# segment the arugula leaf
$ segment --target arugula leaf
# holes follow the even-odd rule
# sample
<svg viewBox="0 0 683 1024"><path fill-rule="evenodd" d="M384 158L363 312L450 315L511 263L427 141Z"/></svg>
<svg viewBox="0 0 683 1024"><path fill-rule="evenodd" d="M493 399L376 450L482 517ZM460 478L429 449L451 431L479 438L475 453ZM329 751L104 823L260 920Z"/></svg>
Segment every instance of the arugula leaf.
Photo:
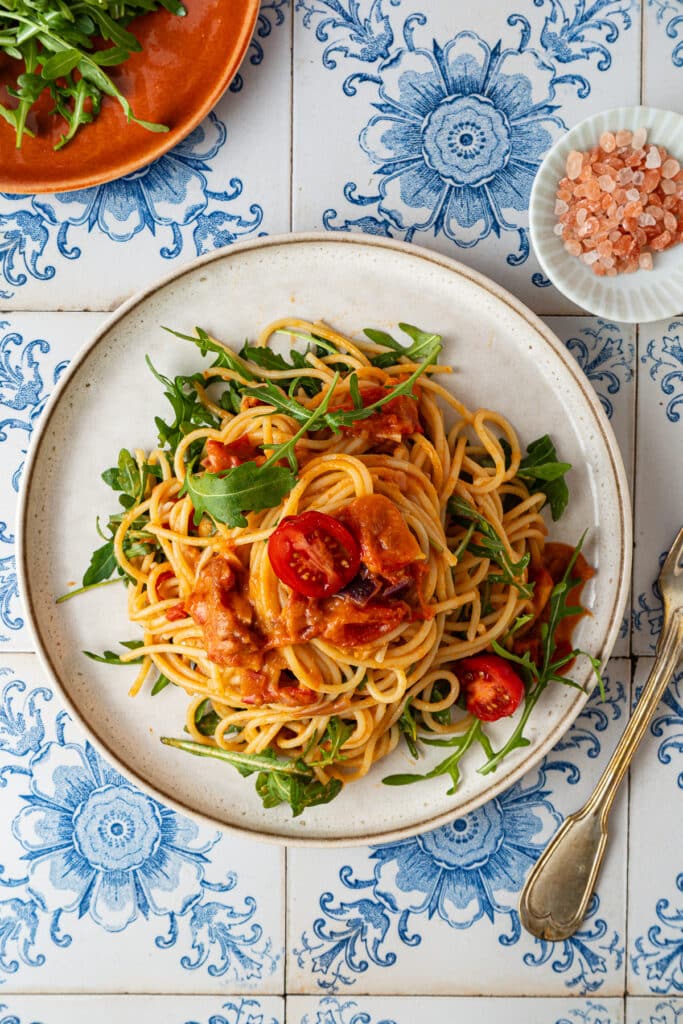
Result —
<svg viewBox="0 0 683 1024"><path fill-rule="evenodd" d="M117 665L124 665L139 664L143 661L142 656L125 662L122 661L119 655L111 651L105 650L102 655L97 654L89 651L82 651L86 656L94 661L106 664ZM133 650L143 646L143 641L139 640L133 640L131 641L120 641L121 645Z"/></svg>
<svg viewBox="0 0 683 1024"><path fill-rule="evenodd" d="M162 327L168 333L180 339L189 341L198 347L203 357L210 352L218 355L212 366L232 370L240 375L243 379L251 381L257 379L241 358L236 355L232 350L211 338L207 332L199 327L195 327L196 336L188 335L174 330L168 327Z"/></svg>
<svg viewBox="0 0 683 1024"><path fill-rule="evenodd" d="M404 323L399 323L399 329L412 340L412 344L408 346L403 345L386 332L369 328L364 329L364 334L374 343L389 349L400 357L403 357L412 362L420 362L427 359L431 362L435 362L441 347L441 336L433 333L423 331L415 326ZM392 358L388 366L393 364L397 361ZM378 364L372 359L372 363ZM384 359L383 354L380 358Z"/></svg>
<svg viewBox="0 0 683 1024"><path fill-rule="evenodd" d="M137 119L126 97L101 67L119 65L142 48L136 37L126 29L128 24L137 15L155 11L162 7L177 15L185 15L185 9L178 0L99 0L95 3L76 0L40 0L0 0L0 50L24 64L15 84L7 90L19 101L16 110L0 107L0 113L15 128L17 149L21 147L24 136L34 137L26 127L27 116L46 88L54 101L53 113L64 120L66 130L54 148L60 149L71 140L82 126L90 123L99 115L103 95L111 96L122 109L128 119L153 132L168 131L166 126ZM98 37L114 43L106 49L95 49Z"/></svg>
<svg viewBox="0 0 683 1024"><path fill-rule="evenodd" d="M530 493L543 492L550 506L552 519L556 521L561 518L568 504L569 493L565 475L572 468L571 464L559 461L554 444L547 434L527 445L527 454L521 461L517 475L527 483Z"/></svg>
<svg viewBox="0 0 683 1024"><path fill-rule="evenodd" d="M412 698L406 702L398 722L399 729L405 738L409 750L412 756L416 759L420 757L420 752L417 744L418 738L418 730L417 721L414 713L410 707Z"/></svg>
<svg viewBox="0 0 683 1024"><path fill-rule="evenodd" d="M171 681L164 673L160 673L151 690L151 696L155 696L163 690L169 685L171 685Z"/></svg>
<svg viewBox="0 0 683 1024"><path fill-rule="evenodd" d="M475 741L481 742L482 736L482 722L475 718L466 733L458 734L447 740L422 740L433 745L454 747L454 751L428 772L423 774L411 773L400 773L387 776L381 780L385 785L398 786L410 784L444 775L451 776L451 787L447 790L448 796L455 793L460 780L460 761Z"/></svg>
<svg viewBox="0 0 683 1024"><path fill-rule="evenodd" d="M83 587L86 588L98 583L109 579L118 565L114 551L114 540L110 540L94 551L91 557L90 563L83 576L82 583Z"/></svg>
<svg viewBox="0 0 683 1024"><path fill-rule="evenodd" d="M256 789L266 808L276 806L283 802L290 804L294 816L298 816L307 807L329 802L341 791L342 784L339 780L331 779L324 785L316 778L311 767L299 760L280 759L270 747L260 754L249 754L227 750L189 740L161 737L162 743L198 756L213 758L232 765L245 777L257 773Z"/></svg>
<svg viewBox="0 0 683 1024"><path fill-rule="evenodd" d="M194 714L194 725L201 734L207 736L213 736L217 727L221 721L220 717L215 711L212 703L210 699L206 698L197 707Z"/></svg>
<svg viewBox="0 0 683 1024"><path fill-rule="evenodd" d="M341 748L354 731L354 724L344 723L340 717L332 715L325 730L319 740L312 744L320 750L320 756L314 760L306 762L312 767L324 767L332 764L336 761L343 760L345 756L340 753Z"/></svg>
<svg viewBox="0 0 683 1024"><path fill-rule="evenodd" d="M193 520L197 525L205 512L215 520L231 527L243 527L249 524L243 512L256 511L277 506L298 482L296 476L289 468L275 465L258 467L254 462L247 462L221 473L204 472L196 475L188 469L180 494L189 496L195 511Z"/></svg>
<svg viewBox="0 0 683 1024"><path fill-rule="evenodd" d="M517 561L512 560L502 540L492 525L466 500L457 495L448 500L448 509L451 514L461 525L469 527L475 525L465 548L479 557L488 558L502 569L499 574L490 574L488 578L490 582L515 586L522 597L529 598L533 595L533 583L523 583L521 577L530 560L529 552ZM479 539L475 539L478 533Z"/></svg>
<svg viewBox="0 0 683 1024"><path fill-rule="evenodd" d="M119 501L125 508L129 508L143 500L149 478L160 479L162 474L159 466L144 461L141 469L131 453L126 449L120 449L117 465L104 471L101 475L104 482L114 490L120 492Z"/></svg>
<svg viewBox="0 0 683 1024"><path fill-rule="evenodd" d="M266 772L258 774L256 782L256 790L263 802L264 808L270 808L283 803L291 804L293 818L299 816L305 808L328 803L338 795L342 788L342 782L334 778L324 784L315 778L305 782L299 777Z"/></svg>
<svg viewBox="0 0 683 1024"><path fill-rule="evenodd" d="M192 376L178 376L172 381L156 370L147 355L145 358L148 366L155 377L164 387L164 393L171 405L175 417L173 423L169 424L159 417L155 417L160 447L168 447L172 455L184 436L198 427L205 426L216 427L220 426L220 420L199 401L197 393L193 386L193 382L204 384L203 376L199 373Z"/></svg>

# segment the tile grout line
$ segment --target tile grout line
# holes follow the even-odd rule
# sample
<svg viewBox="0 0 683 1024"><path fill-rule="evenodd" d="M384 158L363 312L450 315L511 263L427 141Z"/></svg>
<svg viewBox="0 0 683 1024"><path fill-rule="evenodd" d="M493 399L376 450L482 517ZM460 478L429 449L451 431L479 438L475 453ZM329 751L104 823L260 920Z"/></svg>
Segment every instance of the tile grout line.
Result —
<svg viewBox="0 0 683 1024"><path fill-rule="evenodd" d="M289 231L293 232L294 210L294 102L295 98L294 91L294 58L295 36L295 6L293 3L290 8L290 17L291 21L290 34L290 149L289 172Z"/></svg>
<svg viewBox="0 0 683 1024"><path fill-rule="evenodd" d="M646 8L645 0L641 0L640 9L640 102L643 106L646 89L646 52L647 30Z"/></svg>

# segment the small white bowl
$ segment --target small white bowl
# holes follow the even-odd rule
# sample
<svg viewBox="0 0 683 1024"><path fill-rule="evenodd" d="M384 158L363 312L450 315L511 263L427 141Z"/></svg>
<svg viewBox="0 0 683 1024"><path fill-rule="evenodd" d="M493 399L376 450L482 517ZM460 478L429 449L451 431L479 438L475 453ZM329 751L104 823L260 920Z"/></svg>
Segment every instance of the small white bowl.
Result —
<svg viewBox="0 0 683 1024"><path fill-rule="evenodd" d="M644 127L648 128L648 142L664 146L683 166L683 116L670 111L641 106L628 106L601 112L582 121L559 140L546 156L535 178L530 199L530 232L535 253L544 272L558 290L575 303L594 314L622 322L642 322L668 318L683 311L683 242L663 252L653 252L653 269L609 277L597 277L584 262L565 251L563 240L552 232L558 221L554 211L558 183L565 175L566 159L571 150L586 151L596 145L603 132Z"/></svg>

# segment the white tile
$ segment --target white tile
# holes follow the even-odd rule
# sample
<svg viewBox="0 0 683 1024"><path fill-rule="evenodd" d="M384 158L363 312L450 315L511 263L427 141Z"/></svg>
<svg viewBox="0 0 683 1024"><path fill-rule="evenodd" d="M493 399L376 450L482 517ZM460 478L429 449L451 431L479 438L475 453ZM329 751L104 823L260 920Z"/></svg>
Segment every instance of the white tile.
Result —
<svg viewBox="0 0 683 1024"><path fill-rule="evenodd" d="M606 705L594 694L585 712L540 768L474 813L434 832L381 847L346 850L288 850L288 991L302 993L331 991L355 997L356 993L454 995L593 995L596 999L622 994L624 981L626 829L626 792L621 793L613 810L610 845L591 913L575 937L556 944L540 942L521 930L517 909L519 891L529 869L566 813L576 810L589 795L623 728L630 684L630 662L617 659L610 663Z"/></svg>
<svg viewBox="0 0 683 1024"><path fill-rule="evenodd" d="M284 1024L284 999L271 996L260 997L176 996L64 996L8 996L0 1004L0 1013L8 1013L0 1019L4 1024L91 1024L95 1020L100 1024L117 1024L126 1019L136 1023L144 1021L148 1024Z"/></svg>
<svg viewBox="0 0 683 1024"><path fill-rule="evenodd" d="M629 929L628 972L628 991L634 995L683 993L683 876L680 839L683 832L683 802L680 797L683 783L683 671L679 671L670 686L631 766L630 774L629 887L628 910ZM636 691L645 683L653 659L641 658L638 662L635 680Z"/></svg>
<svg viewBox="0 0 683 1024"><path fill-rule="evenodd" d="M638 416L636 450L636 490L634 536L635 545L633 591L633 653L650 654L654 652L661 625L661 599L655 586L661 562L683 521L683 318L639 326L638 348Z"/></svg>
<svg viewBox="0 0 683 1024"><path fill-rule="evenodd" d="M679 1024L683 1018L683 1000L674 997L664 998L629 997L626 1001L626 1024Z"/></svg>
<svg viewBox="0 0 683 1024"><path fill-rule="evenodd" d="M629 484L633 492L636 379L636 329L633 325L616 324L594 317L546 317L546 322L564 343L592 384L609 419L622 455ZM622 627L613 652L616 657L628 656L630 649L630 633L631 613L630 600L625 610ZM571 474L568 478L571 492Z"/></svg>
<svg viewBox="0 0 683 1024"><path fill-rule="evenodd" d="M527 213L531 182L543 154L566 127L605 107L640 102L640 21L635 0L596 4L543 2L511 6L495 0L479 0L474 11L471 5L424 0L418 11L387 2L355 5L353 15L335 0L298 0L295 11L294 70L293 229L358 230L418 242L454 257L489 275L540 312L565 312L574 308L551 287L538 286L539 264L528 254ZM455 56L471 53L467 74ZM525 130L507 128L524 115Z"/></svg>
<svg viewBox="0 0 683 1024"><path fill-rule="evenodd" d="M288 996L287 1001L287 1024L370 1024L443 1024L465 1021L469 1024L529 1024L623 1024L623 1003L621 999L594 1000L547 998L452 998L370 997L366 996L355 998Z"/></svg>
<svg viewBox="0 0 683 1024"><path fill-rule="evenodd" d="M139 792L103 763L62 709L48 686L33 654L5 655L0 666L0 821L4 822L0 879L0 983L2 992L203 992L278 993L283 991L284 895L284 851L195 824Z"/></svg>
<svg viewBox="0 0 683 1024"><path fill-rule="evenodd" d="M0 650L32 650L32 642L18 594L15 561L16 508L20 478L29 445L43 409L57 382L70 360L103 321L103 314L76 314L72 313L20 314L0 314L0 496L0 644Z"/></svg>
<svg viewBox="0 0 683 1024"><path fill-rule="evenodd" d="M643 87L643 102L651 106L675 110L683 114L683 95L681 91L681 82L683 78L683 11L678 0L644 0L644 35L643 56L644 64Z"/></svg>
<svg viewBox="0 0 683 1024"><path fill-rule="evenodd" d="M0 197L0 299L8 309L111 309L133 293L201 255L239 239L289 230L290 184L289 178L291 33L287 0L270 0L263 5L255 39L240 72L244 83L237 93L228 91L208 118L184 141L149 167L117 181L79 192L29 197Z"/></svg>

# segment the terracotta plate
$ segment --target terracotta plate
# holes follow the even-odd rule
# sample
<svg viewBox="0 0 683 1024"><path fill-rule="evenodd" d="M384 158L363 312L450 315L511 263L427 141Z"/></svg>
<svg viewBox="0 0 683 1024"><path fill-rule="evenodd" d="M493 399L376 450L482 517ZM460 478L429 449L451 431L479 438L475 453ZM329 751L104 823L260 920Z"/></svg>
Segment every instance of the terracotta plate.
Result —
<svg viewBox="0 0 683 1024"><path fill-rule="evenodd" d="M445 257L403 244L353 234L271 238L222 250L181 270L120 308L72 364L40 425L24 475L19 524L20 588L39 654L68 707L109 760L137 782L179 809L262 838L293 843L342 844L377 842L434 827L463 814L500 792L541 759L567 729L587 699L580 690L559 685L547 691L528 723L529 747L515 750L492 776L477 774L477 752L464 765L462 785L453 797L443 777L400 789L382 786L383 775L428 769L444 755L432 747L417 769L403 746L327 805L310 808L293 820L288 805L264 811L251 780L212 760L193 758L160 744L161 735L182 735L187 695L173 686L152 698L148 685L134 701L126 695L137 669L95 664L81 653L115 648L117 640L133 638L137 630L127 621L124 587L105 587L56 606L54 598L80 577L96 544L95 518L117 504L99 475L125 446L155 446L154 414L166 415L168 405L145 364L145 353L160 371L170 376L192 373L206 363L194 347L160 330L162 323L189 333L197 323L220 339L237 344L283 313L323 319L354 335L367 325L391 331L404 318L443 335L443 360L456 370L445 382L471 407L482 405L498 409L516 425L525 443L548 431L571 466L569 507L561 522L551 526L552 539L575 542L587 527L586 555L598 572L585 591L592 615L581 620L575 641L604 662L618 633L629 585L631 540L628 488L617 445L597 396L572 356L537 317L492 281ZM586 661L577 662L572 674L580 684L592 684ZM490 729L496 747L511 729L505 719Z"/></svg>
<svg viewBox="0 0 683 1024"><path fill-rule="evenodd" d="M64 131L64 121L49 114L53 101L45 94L29 119L29 126L38 136L24 139L22 149L16 150L14 129L0 119L0 191L15 193L55 192L89 187L129 174L162 155L190 133L214 106L231 81L247 49L257 17L259 0L185 0L187 14L183 19L162 10L135 20L131 28L144 48L118 68L107 69L120 90L130 102L137 117L170 126L167 133L152 133L135 124L128 124L120 105L112 98L104 97L101 114L92 125L85 126L65 148L55 153L53 147ZM18 63L0 56L0 95L6 103L6 85L15 81Z"/></svg>

